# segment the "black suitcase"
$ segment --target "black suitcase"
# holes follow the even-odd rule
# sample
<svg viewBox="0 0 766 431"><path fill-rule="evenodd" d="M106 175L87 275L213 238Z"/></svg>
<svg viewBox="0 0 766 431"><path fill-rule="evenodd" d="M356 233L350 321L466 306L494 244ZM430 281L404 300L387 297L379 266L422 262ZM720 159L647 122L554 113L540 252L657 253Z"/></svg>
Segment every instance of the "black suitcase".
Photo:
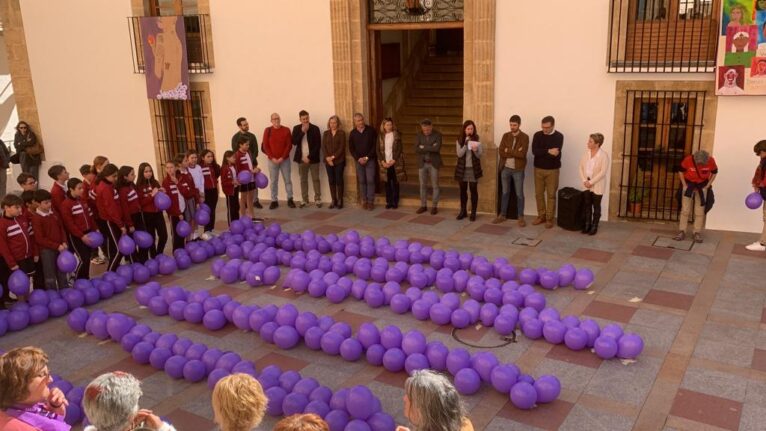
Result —
<svg viewBox="0 0 766 431"><path fill-rule="evenodd" d="M558 214L557 219L558 226L564 229L574 231L581 230L584 226L583 197L583 192L571 187L566 187L558 190Z"/></svg>

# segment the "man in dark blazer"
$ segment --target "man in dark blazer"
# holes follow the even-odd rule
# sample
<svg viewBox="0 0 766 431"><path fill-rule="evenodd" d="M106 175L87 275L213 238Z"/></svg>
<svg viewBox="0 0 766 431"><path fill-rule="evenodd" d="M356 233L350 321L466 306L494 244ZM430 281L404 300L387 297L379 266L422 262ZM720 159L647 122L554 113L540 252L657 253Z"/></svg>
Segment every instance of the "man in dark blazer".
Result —
<svg viewBox="0 0 766 431"><path fill-rule="evenodd" d="M321 189L319 175L319 171L321 140L322 139L320 129L315 125L310 123L309 113L302 109L299 113L300 124L293 127L292 134L292 143L295 148L294 156L293 160L298 164L299 170L302 200L299 206L302 208L309 204L308 197L308 176L310 171L314 192L314 197L315 203L318 208L322 207L321 196Z"/></svg>

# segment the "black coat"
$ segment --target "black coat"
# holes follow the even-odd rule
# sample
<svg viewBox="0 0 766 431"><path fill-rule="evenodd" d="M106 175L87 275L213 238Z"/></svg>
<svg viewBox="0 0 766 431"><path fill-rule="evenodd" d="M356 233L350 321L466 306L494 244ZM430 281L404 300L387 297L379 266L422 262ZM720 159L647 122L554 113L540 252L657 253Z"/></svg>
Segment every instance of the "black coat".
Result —
<svg viewBox="0 0 766 431"><path fill-rule="evenodd" d="M320 153L322 138L320 130L316 125L309 123L309 127L306 133L308 142L309 152L308 159L311 164L320 163ZM302 130L302 124L294 125L292 132L292 143L295 148L293 160L298 163L303 163L302 145L302 141L304 134Z"/></svg>

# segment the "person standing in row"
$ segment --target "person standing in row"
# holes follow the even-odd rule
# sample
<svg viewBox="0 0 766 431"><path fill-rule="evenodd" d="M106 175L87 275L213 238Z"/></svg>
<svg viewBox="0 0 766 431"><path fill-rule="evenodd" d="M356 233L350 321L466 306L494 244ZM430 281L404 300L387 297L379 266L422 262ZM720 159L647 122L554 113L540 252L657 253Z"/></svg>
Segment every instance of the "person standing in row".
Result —
<svg viewBox="0 0 766 431"><path fill-rule="evenodd" d="M271 125L264 130L263 143L263 148L268 158L269 171L271 191L271 201L269 209L274 209L278 208L278 182L280 172L284 182L287 195L287 203L289 208L296 208L293 198L293 191L291 177L291 163L289 158L292 145L292 138L289 128L281 126L281 119L278 113L271 113Z"/></svg>
<svg viewBox="0 0 766 431"><path fill-rule="evenodd" d="M380 176L385 179L386 191L386 209L394 209L398 208L399 198L399 183L406 180L405 164L402 146L401 136L394 123L392 118L388 117L381 123L377 146L377 157L380 168Z"/></svg>
<svg viewBox="0 0 766 431"><path fill-rule="evenodd" d="M239 183L237 179L237 152L229 151L225 151L222 158L221 177L221 185L225 198L227 209L227 225L230 225L232 221L239 219L240 204L239 203Z"/></svg>
<svg viewBox="0 0 766 431"><path fill-rule="evenodd" d="M344 181L344 176L346 153L346 136L345 132L341 127L341 121L337 115L333 115L328 119L327 129L324 133L322 139L322 151L325 157L325 162L332 202L329 209L343 209Z"/></svg>
<svg viewBox="0 0 766 431"><path fill-rule="evenodd" d="M597 233L599 221L601 216L601 201L605 190L606 176L609 166L609 155L601 148L604 141L604 136L600 133L594 133L589 136L586 151L579 164L579 173L584 189L584 205L585 225L580 233L594 235Z"/></svg>
<svg viewBox="0 0 766 431"><path fill-rule="evenodd" d="M19 155L19 160L22 172L31 174L35 179L39 181L39 169L42 159L42 146L38 143L38 139L36 135L31 129L28 123L24 121L19 121L16 127L16 133L14 139L14 146L15 150Z"/></svg>
<svg viewBox="0 0 766 431"><path fill-rule="evenodd" d="M67 274L57 269L56 261L60 252L68 249L66 236L60 216L61 206L58 213L52 209L52 194L46 190L36 190L34 199L38 206L37 210L31 214L32 231L36 232L33 236L37 245L40 258L44 288L48 290L60 290L68 287Z"/></svg>
<svg viewBox="0 0 766 431"><path fill-rule="evenodd" d="M710 189L718 173L718 168L714 158L706 150L699 150L685 157L682 161L678 174L682 187L681 210L678 233L674 238L677 242L685 239L689 216L693 208L694 215L693 234L693 240L697 243L703 243L702 232L704 225Z"/></svg>
<svg viewBox="0 0 766 431"><path fill-rule="evenodd" d="M240 137L245 137L248 141L249 145L249 149L248 151L251 157L254 167L258 166L257 158L259 153L257 137L249 131L249 123L245 117L239 117L236 121L239 130L232 136L231 145L233 153L239 151L239 143ZM253 190L254 200L253 207L257 209L262 209L262 205L259 201L258 194L258 190L257 188Z"/></svg>
<svg viewBox="0 0 766 431"><path fill-rule="evenodd" d="M61 217L67 236L70 250L78 257L78 263L74 272L76 275L76 279L82 278L89 279L90 271L90 261L92 254L92 249L85 243L83 239L85 235L95 230L96 228L91 209L83 198L84 190L81 179L76 178L72 178L67 181L68 189L65 200L61 205Z"/></svg>
<svg viewBox="0 0 766 431"><path fill-rule="evenodd" d="M468 196L468 190L470 187L471 195L471 208L470 221L475 221L478 203L478 191L477 182L482 176L482 171L480 159L482 152L482 148L479 136L476 132L476 125L472 120L468 120L463 123L461 134L456 143L457 162L454 179L459 182L460 190L460 211L456 219L461 220L468 216L466 211Z"/></svg>
<svg viewBox="0 0 766 431"><path fill-rule="evenodd" d="M209 240L215 226L215 217L218 199L219 199L218 186L218 179L221 173L221 167L215 162L215 154L210 149L206 149L201 152L200 156L203 178L204 198L204 202L210 210L210 221L203 228L203 233L201 237L204 240ZM257 194L255 199L257 200Z"/></svg>
<svg viewBox="0 0 766 431"><path fill-rule="evenodd" d="M442 143L442 135L439 131L433 130L433 126L430 119L425 119L420 122L421 131L417 134L416 151L418 159L418 167L421 205L415 213L421 214L427 211L427 178L430 177L432 189L432 203L431 214L435 216L438 212L438 204L440 195L439 180L439 170L442 166L442 162L440 154Z"/></svg>
<svg viewBox="0 0 766 431"><path fill-rule="evenodd" d="M154 198L157 193L161 191L168 194L168 191L161 188L161 185L155 177L153 169L149 163L143 162L139 166L136 184L136 188L138 192L141 209L142 218L147 232L153 237L153 246L148 249L148 257L154 258L159 254L163 253L168 239L168 234L163 212L157 208L154 202Z"/></svg>
<svg viewBox="0 0 766 431"><path fill-rule="evenodd" d="M521 119L519 115L512 115L509 120L510 130L503 135L498 151L499 167L501 171L501 212L493 222L497 224L505 221L508 209L512 179L517 201L517 212L518 226L523 227L527 225L524 219L524 183L527 152L529 147L529 136L520 130Z"/></svg>
<svg viewBox="0 0 766 431"><path fill-rule="evenodd" d="M246 171L255 174L261 171L254 164L250 157L249 150L249 142L246 137L242 136L239 141L239 150L233 153L234 157L235 179L240 172ZM239 217L249 216L253 220L255 217L252 203L253 199L252 196L257 188L255 182L253 181L248 183L239 185L239 203L237 207L239 208ZM273 206L276 201L272 201Z"/></svg>
<svg viewBox="0 0 766 431"><path fill-rule="evenodd" d="M320 129L315 125L310 123L309 113L302 109L299 113L299 118L300 124L293 127L292 134L292 144L295 148L295 151L293 160L298 164L300 180L302 201L300 205L301 209L309 204L308 195L308 176L310 171L314 193L314 200L317 208L321 208L322 204L321 199L321 190L319 176L319 169L321 142L322 139Z"/></svg>
<svg viewBox="0 0 766 431"><path fill-rule="evenodd" d="M117 248L117 244L119 237L127 232L120 207L119 202L119 196L114 186L117 179L118 169L116 165L110 163L104 166L98 175L97 184L95 191L96 197L96 204L98 208L100 231L105 232L106 253L108 260L107 271L115 271L119 265L121 259L121 255Z"/></svg>
<svg viewBox="0 0 766 431"><path fill-rule="evenodd" d="M766 140L762 140L755 144L753 149L756 156L759 158L759 162L757 166L751 182L754 192L760 193L760 194L766 201ZM763 226L761 235L758 241L753 242L745 247L747 250L754 251L766 251L766 203L762 203L763 215Z"/></svg>
<svg viewBox="0 0 766 431"><path fill-rule="evenodd" d="M377 168L376 157L376 140L377 138L375 130L372 126L365 124L364 117L361 113L355 113L353 117L355 127L351 132L349 136L349 150L356 162L356 171L359 194L363 209L370 210L374 210L375 180L375 169Z"/></svg>
<svg viewBox="0 0 766 431"><path fill-rule="evenodd" d="M551 116L547 116L542 119L542 130L535 133L532 140L532 150L534 157L535 195L537 204L538 216L531 224L536 225L544 223L546 228L552 228L556 207L556 196L559 183L559 176L561 164L561 150L563 146L564 136L559 131L555 130L555 119Z"/></svg>

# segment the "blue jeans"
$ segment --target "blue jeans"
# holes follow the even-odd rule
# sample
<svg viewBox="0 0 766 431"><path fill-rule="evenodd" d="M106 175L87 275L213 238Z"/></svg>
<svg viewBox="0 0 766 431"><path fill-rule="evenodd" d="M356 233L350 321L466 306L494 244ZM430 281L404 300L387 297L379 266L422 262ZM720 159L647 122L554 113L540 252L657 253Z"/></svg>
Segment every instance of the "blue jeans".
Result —
<svg viewBox="0 0 766 431"><path fill-rule="evenodd" d="M374 203L375 187L375 172L377 168L377 163L374 159L369 159L365 166L356 161L356 174L359 187L359 196L362 202L370 203Z"/></svg>
<svg viewBox="0 0 766 431"><path fill-rule="evenodd" d="M288 159L284 159L281 164L277 164L268 159L268 163L270 182L271 200L275 202L278 201L278 184L279 174L281 173L285 186L288 200L293 199L293 192L291 178L291 166L292 162Z"/></svg>
<svg viewBox="0 0 766 431"><path fill-rule="evenodd" d="M524 174L524 170L513 170L504 166L501 172L502 195L501 200L501 211L500 215L505 216L507 212L509 203L511 177L513 180L514 188L517 198L517 217L523 217L524 213L524 194L523 190Z"/></svg>

